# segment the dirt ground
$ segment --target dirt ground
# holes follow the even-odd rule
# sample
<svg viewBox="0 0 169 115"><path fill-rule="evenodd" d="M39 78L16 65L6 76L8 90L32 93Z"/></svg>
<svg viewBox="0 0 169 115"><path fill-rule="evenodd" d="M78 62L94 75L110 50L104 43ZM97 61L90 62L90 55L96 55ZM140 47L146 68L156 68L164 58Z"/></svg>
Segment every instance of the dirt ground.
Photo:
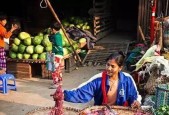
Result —
<svg viewBox="0 0 169 115"><path fill-rule="evenodd" d="M48 88L52 82L52 80L50 79L43 79L35 77L34 77L30 79L16 79L17 87L17 91L10 90L7 94L4 94L0 93L0 115L24 115L30 111L31 111L38 108L45 107L54 106L54 102L52 97L50 97L50 93L51 94L56 90L54 89L50 89ZM81 67L77 70L75 70L69 73L64 73L63 76L63 89L71 89L78 86L81 83L89 79L89 78L97 73L101 72L102 69L104 69L104 66L94 66L96 67L90 66L86 66L88 67ZM77 104L72 103L64 102L64 106L67 107L71 107L75 108L80 109L84 108L93 104L93 101L91 101L91 102L83 104Z"/></svg>
<svg viewBox="0 0 169 115"><path fill-rule="evenodd" d="M36 77L34 77L30 79L16 79L17 87L17 91L13 91L11 90L6 94L4 94L0 93L0 115L24 115L29 112L38 108L54 106L54 102L52 97L50 97L50 94L54 93L56 89L50 89L48 88L52 82L52 80L50 79L43 79ZM83 82L89 79L89 78L97 73L101 72L105 67L106 66L94 66L96 67L91 66L87 66L85 67L81 67L77 70L75 70L69 73L64 73L63 76L63 89L71 89L76 87ZM121 42L127 42L132 41L130 36L125 34L113 34L110 36L106 37L102 40L99 40L100 43L104 43ZM93 105L93 99L91 102L83 104L72 103L64 102L64 106L66 107L70 107L80 109Z"/></svg>

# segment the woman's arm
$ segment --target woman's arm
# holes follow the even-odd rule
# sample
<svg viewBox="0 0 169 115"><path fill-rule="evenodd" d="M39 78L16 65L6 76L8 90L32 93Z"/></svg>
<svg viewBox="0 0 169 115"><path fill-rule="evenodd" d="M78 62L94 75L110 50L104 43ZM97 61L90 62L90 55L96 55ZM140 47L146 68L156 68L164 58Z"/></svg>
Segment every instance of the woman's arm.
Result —
<svg viewBox="0 0 169 115"><path fill-rule="evenodd" d="M135 84L134 79L133 81L131 77L128 83L130 84L128 84L129 86L129 91L128 89L129 93L129 101L128 99L130 106L131 104L131 107L135 108L139 108L141 104L141 97L138 92L137 89L137 88Z"/></svg>
<svg viewBox="0 0 169 115"><path fill-rule="evenodd" d="M94 93L98 91L95 91L98 89L98 85L100 82L102 73L99 73L97 74L92 77L87 81L78 86L76 89L70 90L69 91L67 90L64 91L64 100L69 102L80 103L84 103L89 102L96 94Z"/></svg>
<svg viewBox="0 0 169 115"><path fill-rule="evenodd" d="M92 81L88 81L86 82L81 85L77 89L69 90L64 90L64 100L69 102L78 103L85 103L91 100L94 96L94 89L95 91L94 82Z"/></svg>
<svg viewBox="0 0 169 115"><path fill-rule="evenodd" d="M12 34L12 32L10 31L7 32L5 28L0 28L0 34L2 38L10 38L10 37Z"/></svg>
<svg viewBox="0 0 169 115"><path fill-rule="evenodd" d="M0 33L1 37L6 38L10 38L12 34L13 31L17 29L18 29L18 25L16 24L13 25L12 23L12 26L10 30L11 31L7 31L5 27L1 27L0 29Z"/></svg>
<svg viewBox="0 0 169 115"><path fill-rule="evenodd" d="M130 82L132 83L131 86L132 84L132 88L136 89L133 91L136 91L137 95L137 99L136 99L141 105L141 102L142 98L137 89L136 83L135 82L132 76L129 74L125 72L123 72L124 74L130 78ZM130 85L130 84L129 83L129 85Z"/></svg>

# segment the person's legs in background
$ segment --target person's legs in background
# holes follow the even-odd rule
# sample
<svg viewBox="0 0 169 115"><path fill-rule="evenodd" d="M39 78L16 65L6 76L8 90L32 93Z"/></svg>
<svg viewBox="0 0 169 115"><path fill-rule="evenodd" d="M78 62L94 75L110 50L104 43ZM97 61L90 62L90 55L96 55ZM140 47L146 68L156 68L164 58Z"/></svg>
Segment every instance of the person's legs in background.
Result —
<svg viewBox="0 0 169 115"><path fill-rule="evenodd" d="M52 89L56 89L58 84L60 84L62 80L62 71L64 67L64 61L63 56L57 55L55 55L54 64L54 69L52 73L53 84L48 88Z"/></svg>
<svg viewBox="0 0 169 115"><path fill-rule="evenodd" d="M4 73L6 73L6 56L5 49L0 47L0 66L2 75Z"/></svg>

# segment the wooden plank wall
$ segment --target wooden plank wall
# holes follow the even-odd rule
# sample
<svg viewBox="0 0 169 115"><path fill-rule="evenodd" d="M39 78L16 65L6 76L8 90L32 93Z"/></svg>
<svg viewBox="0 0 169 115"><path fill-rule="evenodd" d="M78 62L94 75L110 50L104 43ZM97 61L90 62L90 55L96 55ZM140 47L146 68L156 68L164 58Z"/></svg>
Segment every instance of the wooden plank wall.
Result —
<svg viewBox="0 0 169 115"><path fill-rule="evenodd" d="M150 23L151 9L151 5L149 0L139 0L138 13L138 27L140 26L142 30L145 37L148 37L150 34L150 30L149 26L150 28ZM139 32L139 28L137 30L137 36L139 42L141 40L141 36Z"/></svg>
<svg viewBox="0 0 169 115"><path fill-rule="evenodd" d="M169 5L168 7L169 3L169 0L157 0L157 17L160 17L163 12L163 15L164 17L169 16Z"/></svg>
<svg viewBox="0 0 169 115"><path fill-rule="evenodd" d="M93 19L94 18L93 22L94 24L94 35L99 39L103 38L104 37L109 34L112 30L113 21L112 20L112 16L110 11L109 0L93 0L94 15Z"/></svg>
<svg viewBox="0 0 169 115"><path fill-rule="evenodd" d="M94 35L96 35L98 39L102 38L109 34L112 30L113 29L112 24L113 26L113 21L111 13L111 11L109 10L111 6L107 5L109 4L109 0L93 0L94 16ZM150 31L151 13L151 9L152 3L151 5L151 0L139 0L138 13L138 23L137 36L137 40L139 41L141 40L141 36L139 32L139 26L140 26L144 35L146 39L149 39L150 37ZM169 10L168 3L169 5L169 0L157 0L156 17L159 17L163 12L163 16L169 16Z"/></svg>
<svg viewBox="0 0 169 115"><path fill-rule="evenodd" d="M142 29L144 35L148 40L150 36L150 30L151 14L151 1L147 0L139 0L138 13L138 26L140 25ZM163 14L163 16L169 16L169 10L168 3L169 5L169 0L157 0L156 15L154 16L159 17L161 17L161 14ZM137 34L138 41L141 40L141 36L139 32L139 28Z"/></svg>

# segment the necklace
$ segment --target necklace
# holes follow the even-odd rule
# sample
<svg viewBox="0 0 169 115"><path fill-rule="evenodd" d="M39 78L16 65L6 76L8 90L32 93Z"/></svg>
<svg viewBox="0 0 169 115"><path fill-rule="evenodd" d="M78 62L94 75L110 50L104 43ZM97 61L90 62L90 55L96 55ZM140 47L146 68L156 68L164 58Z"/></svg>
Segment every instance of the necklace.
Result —
<svg viewBox="0 0 169 115"><path fill-rule="evenodd" d="M112 89L117 80L113 80L112 82L109 78L109 80L111 83L109 90L112 91Z"/></svg>

